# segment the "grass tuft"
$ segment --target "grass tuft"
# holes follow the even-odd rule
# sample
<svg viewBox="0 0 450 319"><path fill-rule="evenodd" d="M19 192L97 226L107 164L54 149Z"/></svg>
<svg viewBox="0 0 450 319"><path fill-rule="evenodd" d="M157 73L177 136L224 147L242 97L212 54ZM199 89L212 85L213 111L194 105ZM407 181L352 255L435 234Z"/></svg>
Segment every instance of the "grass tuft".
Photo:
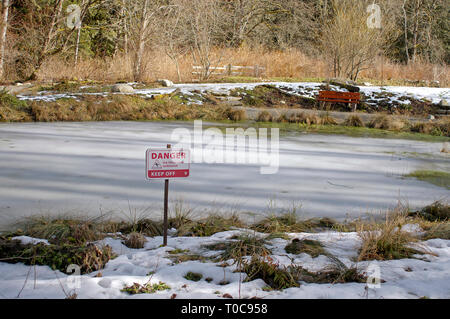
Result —
<svg viewBox="0 0 450 319"><path fill-rule="evenodd" d="M402 226L407 223L407 213L403 210L399 208L391 213L386 214L385 220L381 223L362 223L359 227L358 234L362 241L361 247L359 253L358 260L387 260L407 258L411 258L415 254L423 253L416 249L409 247L411 243L417 242L417 238L410 233L401 230Z"/></svg>
<svg viewBox="0 0 450 319"><path fill-rule="evenodd" d="M288 253L293 254L299 254L304 253L308 254L312 257L314 258L319 256L320 255L325 255L326 253L324 249L322 244L318 241L314 240L302 239L304 240L295 239L285 247L285 251Z"/></svg>
<svg viewBox="0 0 450 319"><path fill-rule="evenodd" d="M365 127L364 123L358 115L351 115L345 120L344 124L345 126L354 127Z"/></svg>
<svg viewBox="0 0 450 319"><path fill-rule="evenodd" d="M144 248L144 245L147 240L143 234L137 232L133 232L128 235L126 240L123 241L123 244L129 248L138 249Z"/></svg>

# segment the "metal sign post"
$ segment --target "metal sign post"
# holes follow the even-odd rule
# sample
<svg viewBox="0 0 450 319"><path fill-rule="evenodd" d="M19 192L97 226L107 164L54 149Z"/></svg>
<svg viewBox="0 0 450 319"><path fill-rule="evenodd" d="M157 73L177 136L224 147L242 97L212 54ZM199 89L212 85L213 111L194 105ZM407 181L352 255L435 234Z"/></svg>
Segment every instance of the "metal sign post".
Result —
<svg viewBox="0 0 450 319"><path fill-rule="evenodd" d="M178 149L172 149L171 145L167 144L167 149L148 149L146 153L146 176L147 180L160 179L165 179L164 194L164 200L163 245L167 246L168 226L168 201L169 179L176 178L184 178L189 177L190 171L190 150Z"/></svg>
<svg viewBox="0 0 450 319"><path fill-rule="evenodd" d="M165 179L164 201L164 230L163 234L164 238L163 239L163 246L167 246L168 225L168 199L169 183L169 179ZM171 149L171 144L167 144L167 149Z"/></svg>

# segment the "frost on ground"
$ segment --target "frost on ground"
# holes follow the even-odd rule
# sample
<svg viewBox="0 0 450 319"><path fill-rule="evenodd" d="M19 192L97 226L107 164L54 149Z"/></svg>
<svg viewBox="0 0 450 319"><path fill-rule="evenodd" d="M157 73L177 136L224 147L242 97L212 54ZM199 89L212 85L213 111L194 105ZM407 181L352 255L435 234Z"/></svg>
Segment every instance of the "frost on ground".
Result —
<svg viewBox="0 0 450 319"><path fill-rule="evenodd" d="M373 262L354 262L361 241L356 233L325 232L321 233L288 233L290 238L319 240L327 253L333 255L348 267L356 266L358 272L370 275L374 269L379 271L380 279L379 286L373 284L361 283L323 284L299 282L299 286L280 290L267 289L267 285L261 278L245 282L247 274L237 271L237 265L230 260L225 263L211 259L221 253L204 247L221 242L234 240L234 236L247 232L244 228L215 234L209 237L169 237L167 247L161 247L162 237L148 237L144 249L130 249L123 245L120 239L109 237L95 244L111 246L118 257L109 261L103 270L80 276L68 275L51 269L46 266L26 266L22 264L0 263L0 298L64 298L76 294L78 298L170 298L195 299L232 297L237 298L264 298L268 299L307 298L450 298L450 240L434 239L421 242L417 246L427 253L416 258ZM271 249L273 261L281 267L295 264L315 273L332 264L332 260L323 254L315 258L303 253L297 255L286 253L284 248L291 240L277 238L267 241L267 247ZM132 295L121 291L125 287L137 283L143 285L147 283L156 284L161 282L170 287L153 293L136 294ZM178 254L189 254L202 256L201 260L193 260L176 263L172 257ZM198 282L185 278L190 271L202 276ZM251 235L263 236L263 234L250 232ZM418 228L410 226L409 230Z"/></svg>

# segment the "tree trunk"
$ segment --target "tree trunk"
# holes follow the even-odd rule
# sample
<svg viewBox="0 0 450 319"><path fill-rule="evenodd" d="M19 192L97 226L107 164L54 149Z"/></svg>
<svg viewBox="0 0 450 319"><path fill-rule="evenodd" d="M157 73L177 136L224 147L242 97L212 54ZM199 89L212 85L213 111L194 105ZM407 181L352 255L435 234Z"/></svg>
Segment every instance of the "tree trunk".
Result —
<svg viewBox="0 0 450 319"><path fill-rule="evenodd" d="M44 44L41 51L40 51L37 62L34 68L33 72L28 79L29 80L35 80L36 78L36 74L40 68L46 57L47 57L51 42L54 36L54 31L56 27L60 15L61 15L63 3L63 0L59 0L55 3L55 7L53 12L52 21L46 37L45 40Z"/></svg>
<svg viewBox="0 0 450 319"><path fill-rule="evenodd" d="M145 0L143 6L142 11L141 24L135 57L134 68L134 81L142 81L142 65L144 50L145 52L146 33L149 22L148 12L148 8L149 0Z"/></svg>
<svg viewBox="0 0 450 319"><path fill-rule="evenodd" d="M3 80L4 76L4 67L5 53L6 39L8 23L9 5L10 5L9 0L3 0L2 3L2 21L0 35L0 80Z"/></svg>
<svg viewBox="0 0 450 319"><path fill-rule="evenodd" d="M403 5L404 21L404 35L405 47L406 59L406 63L408 64L410 60L409 54L408 41L408 34L407 19L406 4L407 0L404 0Z"/></svg>

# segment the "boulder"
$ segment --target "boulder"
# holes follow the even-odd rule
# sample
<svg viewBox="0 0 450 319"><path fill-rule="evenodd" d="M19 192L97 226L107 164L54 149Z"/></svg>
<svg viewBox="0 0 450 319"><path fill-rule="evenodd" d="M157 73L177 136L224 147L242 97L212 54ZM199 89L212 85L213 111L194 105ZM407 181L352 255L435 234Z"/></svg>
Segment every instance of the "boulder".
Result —
<svg viewBox="0 0 450 319"><path fill-rule="evenodd" d="M131 85L125 84L116 84L112 87L112 91L114 92L123 93L134 93L134 89Z"/></svg>
<svg viewBox="0 0 450 319"><path fill-rule="evenodd" d="M167 87L171 87L175 84L171 81L166 79L160 79L156 81L162 85L162 86Z"/></svg>
<svg viewBox="0 0 450 319"><path fill-rule="evenodd" d="M343 88L347 89L350 92L359 92L360 90L360 89L356 84L355 82L349 80L335 79L331 79L325 82L329 83L330 85L334 85Z"/></svg>

